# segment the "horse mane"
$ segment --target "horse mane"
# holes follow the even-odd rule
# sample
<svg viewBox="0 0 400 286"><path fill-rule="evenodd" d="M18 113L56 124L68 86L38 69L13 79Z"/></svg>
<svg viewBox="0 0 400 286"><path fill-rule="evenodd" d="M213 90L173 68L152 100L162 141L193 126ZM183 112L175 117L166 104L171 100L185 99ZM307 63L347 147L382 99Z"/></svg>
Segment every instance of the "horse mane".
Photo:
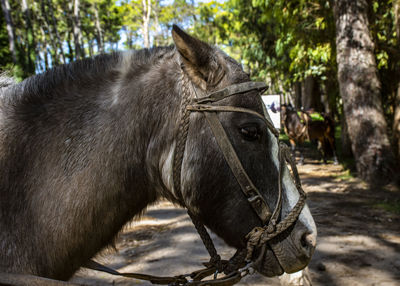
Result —
<svg viewBox="0 0 400 286"><path fill-rule="evenodd" d="M20 100L26 101L42 99L44 97L55 96L54 93L49 94L49 91L54 90L61 85L68 86L71 82L75 85L86 84L96 81L100 76L110 72L119 73L118 69L125 53L131 53L132 64L139 68L154 64L162 58L167 53L174 50L174 46L158 47L147 49L114 52L109 54L102 54L54 67L40 74L34 75L17 84L11 77L0 75L0 87L5 89L1 91L3 97L13 102Z"/></svg>

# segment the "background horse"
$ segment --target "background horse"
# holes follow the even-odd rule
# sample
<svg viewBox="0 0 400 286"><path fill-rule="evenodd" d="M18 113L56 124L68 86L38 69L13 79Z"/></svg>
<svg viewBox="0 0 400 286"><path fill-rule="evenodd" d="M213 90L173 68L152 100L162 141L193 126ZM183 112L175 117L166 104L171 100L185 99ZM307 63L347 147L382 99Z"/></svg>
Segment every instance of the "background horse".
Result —
<svg viewBox="0 0 400 286"><path fill-rule="evenodd" d="M296 144L301 145L307 137L307 127L304 123L299 116L297 111L291 105L281 104L281 118L282 122L281 124L284 128L285 132L289 138L289 141L294 159L296 155ZM304 158L302 153L299 149L300 155L300 159L299 164L303 164Z"/></svg>
<svg viewBox="0 0 400 286"><path fill-rule="evenodd" d="M334 164L338 164L336 153L335 134L335 127L334 120L328 115L321 113L324 121L318 120L313 120L308 112L301 111L303 121L307 127L307 137L309 141L316 141L318 149L322 155L323 161L325 164L327 161L327 157L332 155Z"/></svg>
<svg viewBox="0 0 400 286"><path fill-rule="evenodd" d="M328 115L321 113L324 121L317 120L313 120L308 112L302 111L298 111L290 105L282 105L281 109L282 123L285 132L288 136L293 154L295 157L296 143L301 146L306 139L312 142L317 142L317 148L320 153L325 164L327 161L327 157L331 155L333 158L334 164L338 164L336 153L335 134L335 127L333 119ZM304 163L304 157L300 149L300 164Z"/></svg>
<svg viewBox="0 0 400 286"><path fill-rule="evenodd" d="M186 208L228 244L242 250L246 245L246 236L255 226L262 226L262 222L250 205L228 166L202 113L192 113L187 124L188 133L181 165L180 190L174 187L173 164L182 113L182 94L202 97L214 91L250 80L239 64L219 50L190 36L175 26L173 30L174 46L102 55L55 68L43 74L34 76L18 84L13 84L1 90L0 103L0 273L21 273L66 280L100 250L112 242L125 223L143 213L148 205L165 198ZM247 113L233 112L219 112L218 117L249 176L260 190L262 197L271 208L278 203L278 147L277 140L259 117ZM316 226L306 205L295 224L262 247L254 252L253 261L258 257L257 270L265 275L271 276L298 271L308 264L315 248ZM259 93L251 90L222 100L228 105L247 108L262 114L262 102ZM287 168L284 168L281 218L285 217L295 205L299 195Z"/></svg>

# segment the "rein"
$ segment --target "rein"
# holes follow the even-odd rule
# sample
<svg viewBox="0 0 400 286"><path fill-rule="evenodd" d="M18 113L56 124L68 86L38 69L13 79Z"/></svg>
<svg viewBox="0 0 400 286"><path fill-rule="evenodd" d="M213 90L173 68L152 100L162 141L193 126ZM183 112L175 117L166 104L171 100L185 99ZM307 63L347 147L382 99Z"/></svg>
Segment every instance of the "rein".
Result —
<svg viewBox="0 0 400 286"><path fill-rule="evenodd" d="M177 286L202 286L209 285L228 286L236 284L245 276L254 273L252 258L254 250L259 247L263 248L256 262L262 259L267 242L284 231L296 222L305 204L306 195L301 186L300 180L295 163L287 146L279 140L279 134L267 117L250 109L232 106L216 106L212 104L228 97L252 91L258 91L261 95L266 89L266 85L262 82L248 82L231 85L221 90L212 93L205 97L198 98L195 88L195 99L191 97L189 80L182 74L182 99L180 109L181 116L178 133L177 142L173 163L173 170L174 192L178 201L184 205L181 187L181 174L182 164L189 127L191 112L199 112L203 113L213 133L219 147L225 159L233 173L245 197L261 221L263 226L254 228L246 235L247 247L239 250L228 260L222 260L218 254L212 241L202 221L188 210L188 213L200 236L211 258L208 263L204 263L205 268L183 275L162 277L137 273L121 273L91 260L84 267L114 275L148 281L154 284ZM279 174L279 192L277 204L272 212L260 192L248 176L223 127L217 116L217 112L238 112L250 114L263 120L278 142ZM279 216L282 208L282 183L284 167L287 161L290 164L294 181L300 196L298 201L289 214L278 223ZM20 280L18 274L10 274L2 279L0 272L0 283L8 283L5 285L26 285L28 281L40 280L40 285L78 285L68 282L60 282L36 276L33 278L25 277ZM213 274L215 279L209 280L202 280ZM224 273L224 277L218 278L218 273Z"/></svg>

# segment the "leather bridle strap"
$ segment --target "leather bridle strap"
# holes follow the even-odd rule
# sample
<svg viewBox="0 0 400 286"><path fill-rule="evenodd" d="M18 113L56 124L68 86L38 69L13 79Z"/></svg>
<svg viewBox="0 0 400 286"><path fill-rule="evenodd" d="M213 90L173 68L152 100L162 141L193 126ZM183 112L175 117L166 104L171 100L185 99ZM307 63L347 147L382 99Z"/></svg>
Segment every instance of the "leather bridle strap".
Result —
<svg viewBox="0 0 400 286"><path fill-rule="evenodd" d="M251 82L247 82L231 85L221 90L212 93L205 97L197 98L194 101L199 104L202 104L210 102L215 102L231 96L243 93L254 90L256 90L260 93L263 93L267 88L267 87L264 82L253 82L249 81Z"/></svg>
<svg viewBox="0 0 400 286"><path fill-rule="evenodd" d="M217 268L216 267L209 265L202 269L192 272L192 273L175 276L158 276L146 274L127 272L119 272L115 270L94 261L90 260L85 266L85 268L108 273L114 275L129 278L131 278L148 281L154 284L160 285L183 286L204 286L208 285L225 286L230 286L235 284L239 282L242 278L250 273L250 270L247 268L243 268L233 272L225 276L220 278L216 278L212 280L201 280L217 272Z"/></svg>
<svg viewBox="0 0 400 286"><path fill-rule="evenodd" d="M248 176L241 163L221 123L218 118L216 113L212 112L205 112L204 115L207 120L217 142L223 154L226 161L240 186L242 191L250 204L264 225L270 218L272 213L264 199L258 189L254 185Z"/></svg>

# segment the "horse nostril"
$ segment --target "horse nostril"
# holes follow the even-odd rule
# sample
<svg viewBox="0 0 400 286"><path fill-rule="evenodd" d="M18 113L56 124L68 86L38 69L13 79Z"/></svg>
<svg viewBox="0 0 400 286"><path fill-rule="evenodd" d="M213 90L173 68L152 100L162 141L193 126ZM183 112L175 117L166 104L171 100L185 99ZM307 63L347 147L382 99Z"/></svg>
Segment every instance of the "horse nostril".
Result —
<svg viewBox="0 0 400 286"><path fill-rule="evenodd" d="M306 232L301 236L300 242L302 249L306 252L307 256L311 256L313 253L316 246L316 237L312 233Z"/></svg>

